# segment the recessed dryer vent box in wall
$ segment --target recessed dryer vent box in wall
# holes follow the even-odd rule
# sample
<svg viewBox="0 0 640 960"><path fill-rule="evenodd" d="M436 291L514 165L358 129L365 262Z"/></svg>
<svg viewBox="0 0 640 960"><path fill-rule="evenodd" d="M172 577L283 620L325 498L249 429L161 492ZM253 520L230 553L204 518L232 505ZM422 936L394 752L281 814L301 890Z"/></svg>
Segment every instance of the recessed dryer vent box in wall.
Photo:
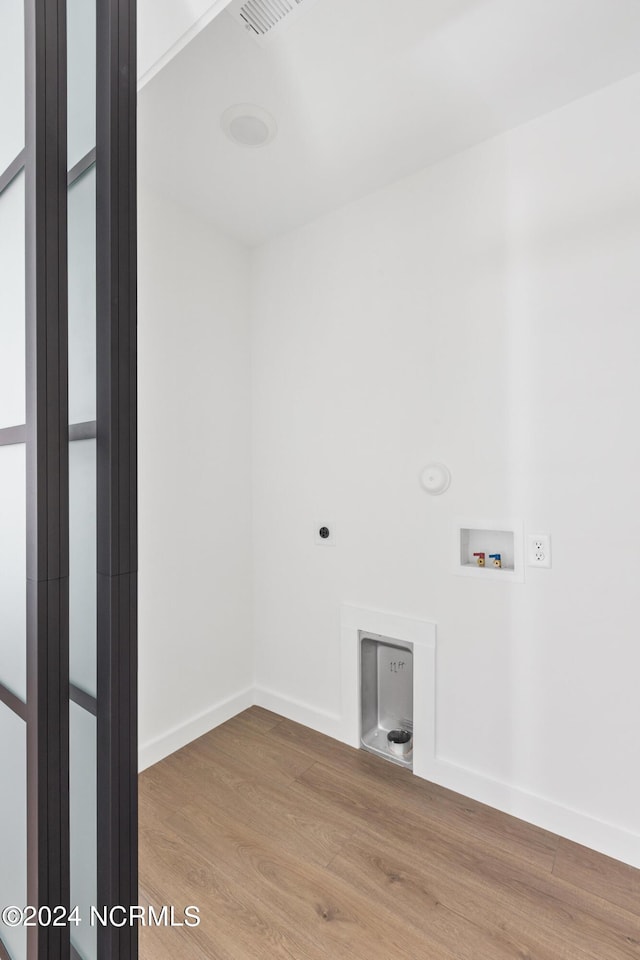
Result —
<svg viewBox="0 0 640 960"><path fill-rule="evenodd" d="M458 519L454 524L454 572L460 575L482 578L486 581L493 580L524 582L522 549L523 535L522 521L478 520ZM484 554L484 565L478 565L478 555ZM499 557L499 563L494 562L495 557Z"/></svg>
<svg viewBox="0 0 640 960"><path fill-rule="evenodd" d="M413 645L379 635L360 631L361 746L367 750L403 766L412 768L413 725Z"/></svg>

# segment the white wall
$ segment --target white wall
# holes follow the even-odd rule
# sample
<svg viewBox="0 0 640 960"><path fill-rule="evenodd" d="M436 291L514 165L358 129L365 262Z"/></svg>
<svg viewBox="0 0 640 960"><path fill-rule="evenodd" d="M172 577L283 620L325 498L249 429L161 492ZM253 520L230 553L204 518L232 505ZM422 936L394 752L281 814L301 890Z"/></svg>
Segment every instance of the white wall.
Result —
<svg viewBox="0 0 640 960"><path fill-rule="evenodd" d="M154 76L229 4L230 0L139 0L137 30L137 54L138 90L142 87Z"/></svg>
<svg viewBox="0 0 640 960"><path fill-rule="evenodd" d="M604 849L595 822L618 828L618 837L640 840L640 767L638 757L640 648L636 607L640 567L638 411L640 407L640 179L640 77L632 78L413 176L260 248L253 253L253 546L257 697L288 713L301 704L311 717L340 713L340 606L344 601L437 621L437 755L482 782L499 781L516 812L519 797L542 797L552 829L566 816L565 834L585 815L575 837ZM517 516L531 532L552 533L553 570L527 570L525 584L485 582L453 576L450 567L452 519L457 516ZM419 469L434 458L450 465L454 481L446 496L431 499L418 486ZM313 526L317 520L334 522L338 542L333 550L314 545ZM640 843L626 856L640 864ZM625 859L623 844L608 849Z"/></svg>
<svg viewBox="0 0 640 960"><path fill-rule="evenodd" d="M248 297L248 253L244 247L215 233L204 222L154 195L142 191L139 198L139 291L140 737L142 766L155 761L249 704L246 692L252 685L250 529L250 407Z"/></svg>

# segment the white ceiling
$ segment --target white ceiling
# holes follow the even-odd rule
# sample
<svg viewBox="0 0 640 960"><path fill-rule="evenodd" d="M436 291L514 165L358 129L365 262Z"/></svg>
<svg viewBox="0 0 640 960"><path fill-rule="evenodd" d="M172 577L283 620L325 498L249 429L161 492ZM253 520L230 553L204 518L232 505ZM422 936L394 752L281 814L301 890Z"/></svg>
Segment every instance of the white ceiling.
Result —
<svg viewBox="0 0 640 960"><path fill-rule="evenodd" d="M149 82L139 95L139 175L141 184L163 192L208 217L229 234L253 245L434 162L640 70L640 0L315 0L265 46L261 46L226 12L222 12ZM280 132L266 148L242 148L229 141L220 127L220 116L228 106L253 102L274 114Z"/></svg>
<svg viewBox="0 0 640 960"><path fill-rule="evenodd" d="M154 76L230 3L230 0L137 0L137 67L138 89L140 89Z"/></svg>

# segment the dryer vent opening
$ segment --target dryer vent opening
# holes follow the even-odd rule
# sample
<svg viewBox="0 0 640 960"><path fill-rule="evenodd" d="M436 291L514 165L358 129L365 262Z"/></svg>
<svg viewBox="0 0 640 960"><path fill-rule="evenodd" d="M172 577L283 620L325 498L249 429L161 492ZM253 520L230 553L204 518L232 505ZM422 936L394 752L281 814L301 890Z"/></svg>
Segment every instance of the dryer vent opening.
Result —
<svg viewBox="0 0 640 960"><path fill-rule="evenodd" d="M360 660L361 744L362 748L403 766L412 767L413 731L413 649L411 644L378 635L360 631Z"/></svg>

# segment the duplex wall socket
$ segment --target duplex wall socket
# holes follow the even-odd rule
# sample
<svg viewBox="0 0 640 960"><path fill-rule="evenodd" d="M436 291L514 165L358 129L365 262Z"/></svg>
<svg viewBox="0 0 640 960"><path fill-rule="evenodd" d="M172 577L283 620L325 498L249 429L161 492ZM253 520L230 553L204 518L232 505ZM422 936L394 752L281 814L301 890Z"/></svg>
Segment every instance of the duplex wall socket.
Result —
<svg viewBox="0 0 640 960"><path fill-rule="evenodd" d="M529 566L547 568L551 568L551 538L549 534L533 534L527 536L527 562Z"/></svg>

